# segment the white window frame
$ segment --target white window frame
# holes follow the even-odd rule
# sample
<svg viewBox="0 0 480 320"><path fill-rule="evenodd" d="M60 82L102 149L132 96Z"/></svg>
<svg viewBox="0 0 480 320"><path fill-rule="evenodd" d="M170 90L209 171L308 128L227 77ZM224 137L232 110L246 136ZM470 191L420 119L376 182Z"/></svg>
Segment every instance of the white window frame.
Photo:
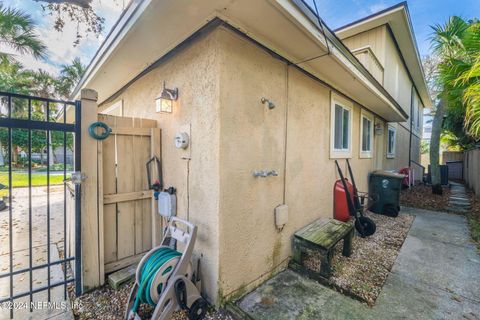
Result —
<svg viewBox="0 0 480 320"><path fill-rule="evenodd" d="M336 94L332 93L331 96L331 109L330 116L331 120L330 141L330 158L352 158L352 137L353 115L353 103L350 101ZM335 104L341 107L344 109L349 111L349 116L348 139L348 148L335 149Z"/></svg>
<svg viewBox="0 0 480 320"><path fill-rule="evenodd" d="M396 129L394 126L388 125L387 134L387 146L386 150L387 152L386 157L390 159L395 158L396 142L396 137L397 139L396 133ZM391 130L394 134L393 135L393 152L389 152L389 147L390 143L389 139L390 135L389 133Z"/></svg>
<svg viewBox="0 0 480 320"><path fill-rule="evenodd" d="M366 112L362 109L360 117L360 126L359 124L360 129L359 144L359 157L362 158L372 158L373 156L374 140L374 119L372 115ZM363 150L363 119L367 119L370 123L370 150L366 151Z"/></svg>

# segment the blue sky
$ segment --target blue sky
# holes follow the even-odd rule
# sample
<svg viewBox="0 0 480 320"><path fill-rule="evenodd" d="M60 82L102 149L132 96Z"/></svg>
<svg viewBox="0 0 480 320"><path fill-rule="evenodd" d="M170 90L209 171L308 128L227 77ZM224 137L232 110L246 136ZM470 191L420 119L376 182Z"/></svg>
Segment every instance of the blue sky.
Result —
<svg viewBox="0 0 480 320"><path fill-rule="evenodd" d="M429 39L431 32L430 26L439 23L443 23L452 15L457 15L468 19L476 17L480 19L480 0L407 0L413 26L421 56L428 54L430 48ZM359 19L401 2L396 0L316 0L319 13L322 18L330 28L335 29L351 22ZM305 0L310 4L313 6L313 0Z"/></svg>
<svg viewBox="0 0 480 320"><path fill-rule="evenodd" d="M17 57L27 67L33 69L41 68L55 74L61 65L69 62L76 57L80 57L84 64L88 64L106 35L121 13L126 4L130 0L92 0L92 4L98 15L105 17L105 33L98 38L91 35L83 39L78 46L72 46L75 40L76 24L72 23L67 23L62 34L52 29L54 18L45 14L41 8L40 2L32 0L3 0L4 6L17 8L29 13L37 24L40 38L45 42L49 49L49 58L45 61L39 61L29 56ZM408 4L421 56L428 54L429 48L430 25L443 22L451 15L459 15L465 18L480 17L480 0L409 0ZM398 0L316 0L320 15L330 28L334 29L398 3ZM305 0L312 5L314 0ZM4 49L0 45L0 50Z"/></svg>

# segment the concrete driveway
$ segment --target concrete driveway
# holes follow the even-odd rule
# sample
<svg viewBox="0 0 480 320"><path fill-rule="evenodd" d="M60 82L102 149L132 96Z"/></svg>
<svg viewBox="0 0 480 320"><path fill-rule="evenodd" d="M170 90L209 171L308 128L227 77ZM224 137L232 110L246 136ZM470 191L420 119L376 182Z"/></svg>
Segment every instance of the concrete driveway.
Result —
<svg viewBox="0 0 480 320"><path fill-rule="evenodd" d="M349 298L314 281L303 277L289 270L282 272L242 299L239 303L240 308L256 319L410 319L480 319L480 257L470 239L467 221L463 216L410 208L404 208L402 212L412 214L416 216L410 231L393 268L373 308ZM266 304L262 301L274 302Z"/></svg>

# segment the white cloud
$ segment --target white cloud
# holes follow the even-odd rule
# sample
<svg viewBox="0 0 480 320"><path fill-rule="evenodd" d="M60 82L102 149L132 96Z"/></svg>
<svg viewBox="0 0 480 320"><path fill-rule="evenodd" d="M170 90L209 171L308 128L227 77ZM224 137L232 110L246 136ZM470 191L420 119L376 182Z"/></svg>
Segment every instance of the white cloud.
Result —
<svg viewBox="0 0 480 320"><path fill-rule="evenodd" d="M15 60L19 62L25 67L29 69L41 69L55 75L58 73L57 67L46 61L41 59L36 59L31 55L21 55L16 52L12 49L2 44L0 47L0 52L3 52L11 54Z"/></svg>
<svg viewBox="0 0 480 320"><path fill-rule="evenodd" d="M61 65L70 63L74 58L79 57L84 64L88 64L99 46L104 39L104 35L96 36L85 31L85 27L81 25L78 27L76 22L70 21L68 17L64 17L65 23L62 33L53 29L55 17L45 14L42 10L38 2L33 0L27 1L11 0L12 2L8 5L22 10L30 14L34 17L37 24L37 33L39 37L48 49L48 58L45 60L37 60L29 55L21 56L19 55L15 58L22 63L26 68L32 69L36 69L40 68L53 74L57 74ZM106 35L111 27L130 0L93 0L92 7L97 14L105 18L105 33ZM79 45L74 46L77 33L77 26L81 36ZM40 16L39 11L43 13Z"/></svg>

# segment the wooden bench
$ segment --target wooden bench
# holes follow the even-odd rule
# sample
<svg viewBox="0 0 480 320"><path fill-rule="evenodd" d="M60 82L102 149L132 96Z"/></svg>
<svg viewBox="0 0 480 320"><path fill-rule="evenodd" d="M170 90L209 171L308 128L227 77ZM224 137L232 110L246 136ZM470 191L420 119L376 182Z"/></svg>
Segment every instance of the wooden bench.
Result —
<svg viewBox="0 0 480 320"><path fill-rule="evenodd" d="M318 252L320 256L321 263L319 272L322 277L329 278L332 272L331 267L331 263L334 253L335 246L340 240L344 239L342 255L349 257L351 255L352 247L352 241L354 234L354 228L352 223L347 223L328 218L321 218L306 226L294 234L293 243L293 259L299 266L303 266L303 260L307 250Z"/></svg>

